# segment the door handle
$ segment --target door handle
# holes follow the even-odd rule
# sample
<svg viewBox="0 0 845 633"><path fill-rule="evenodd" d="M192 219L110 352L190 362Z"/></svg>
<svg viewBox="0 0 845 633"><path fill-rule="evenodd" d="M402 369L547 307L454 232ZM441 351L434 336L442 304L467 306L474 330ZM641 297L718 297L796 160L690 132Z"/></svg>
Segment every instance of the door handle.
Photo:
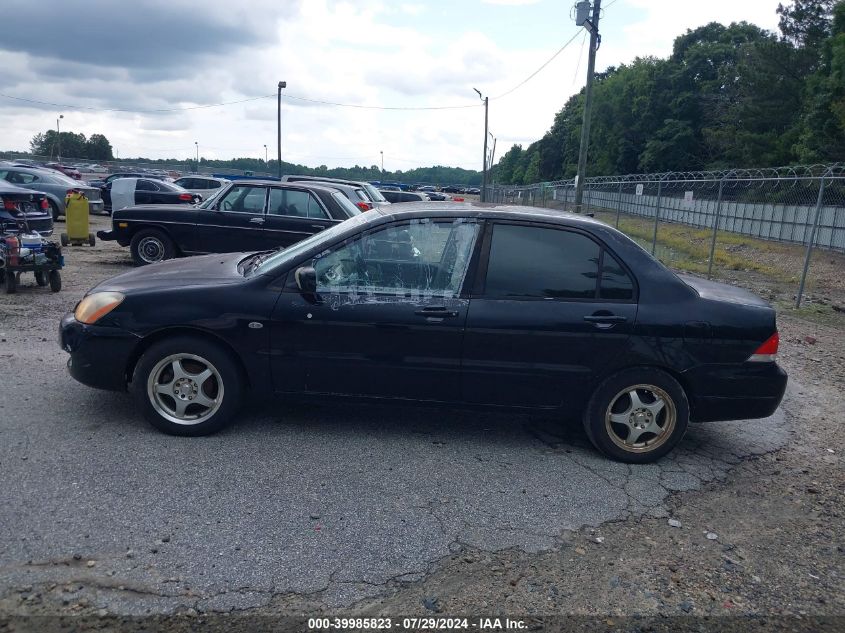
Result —
<svg viewBox="0 0 845 633"><path fill-rule="evenodd" d="M428 307L430 308L425 308L415 311L416 315L434 318L458 317L458 312L449 310L444 307Z"/></svg>
<svg viewBox="0 0 845 633"><path fill-rule="evenodd" d="M608 324L623 323L627 321L627 317L622 316L618 315L591 315L582 317L584 320L589 322L603 324Z"/></svg>
<svg viewBox="0 0 845 633"><path fill-rule="evenodd" d="M249 220L250 223L255 224L263 225L265 222L264 218L260 217L254 217Z"/></svg>
<svg viewBox="0 0 845 633"><path fill-rule="evenodd" d="M325 229L326 227L322 225L312 224L311 227L312 228L318 231L321 231Z"/></svg>

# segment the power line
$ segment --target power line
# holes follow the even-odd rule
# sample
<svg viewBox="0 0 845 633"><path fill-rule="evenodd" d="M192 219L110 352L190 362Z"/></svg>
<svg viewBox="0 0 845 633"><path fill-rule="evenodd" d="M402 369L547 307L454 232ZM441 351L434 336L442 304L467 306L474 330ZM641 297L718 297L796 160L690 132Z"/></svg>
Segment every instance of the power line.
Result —
<svg viewBox="0 0 845 633"><path fill-rule="evenodd" d="M522 81L507 91L497 96L489 98L492 100L500 99L514 92L536 76L555 59L581 34L581 30L579 30L559 49L545 62L536 70Z"/></svg>
<svg viewBox="0 0 845 633"><path fill-rule="evenodd" d="M264 95L233 101L176 108L143 109L100 108L89 106L56 103L19 97L11 95L0 93L0 97L30 103L72 110L83 110L99 112L146 113L161 113L187 111L234 105L278 96L275 94ZM335 102L315 99L287 94L283 94L281 98L330 106L377 110L408 111L443 110L449 110L480 107L479 104L468 104L437 106L381 106Z"/></svg>

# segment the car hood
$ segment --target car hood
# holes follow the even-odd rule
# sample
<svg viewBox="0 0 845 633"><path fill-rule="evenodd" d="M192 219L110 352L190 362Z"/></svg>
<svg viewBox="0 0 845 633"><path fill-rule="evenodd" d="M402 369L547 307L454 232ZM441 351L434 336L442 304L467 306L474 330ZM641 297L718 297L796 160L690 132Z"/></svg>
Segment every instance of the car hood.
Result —
<svg viewBox="0 0 845 633"><path fill-rule="evenodd" d="M703 279L687 275L677 275L681 280L696 291L701 298L705 299L752 306L766 307L770 307L767 302L747 290L726 284Z"/></svg>
<svg viewBox="0 0 845 633"><path fill-rule="evenodd" d="M245 279L238 269L238 263L249 254L241 252L217 254L176 259L137 268L104 281L89 292L116 291L124 294L149 290L162 290L201 286L217 287L223 284L242 283Z"/></svg>

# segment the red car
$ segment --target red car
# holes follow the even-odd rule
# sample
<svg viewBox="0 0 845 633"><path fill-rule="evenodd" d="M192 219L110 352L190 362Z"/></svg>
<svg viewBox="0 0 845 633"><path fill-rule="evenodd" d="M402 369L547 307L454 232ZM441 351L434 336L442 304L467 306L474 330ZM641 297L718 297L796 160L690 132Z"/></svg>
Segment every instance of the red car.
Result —
<svg viewBox="0 0 845 633"><path fill-rule="evenodd" d="M60 172L72 178L77 180L81 180L81 173L75 168L57 163L54 162L50 163L46 163L44 166L47 168L55 170Z"/></svg>

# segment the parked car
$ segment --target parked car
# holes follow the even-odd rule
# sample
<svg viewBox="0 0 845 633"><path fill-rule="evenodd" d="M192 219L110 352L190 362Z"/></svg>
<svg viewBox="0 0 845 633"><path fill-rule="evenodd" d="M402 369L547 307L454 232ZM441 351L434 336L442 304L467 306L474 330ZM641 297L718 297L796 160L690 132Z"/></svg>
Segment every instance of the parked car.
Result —
<svg viewBox="0 0 845 633"><path fill-rule="evenodd" d="M467 194L480 195L481 190L480 189L480 188L471 187L466 189L465 193Z"/></svg>
<svg viewBox="0 0 845 633"><path fill-rule="evenodd" d="M33 168L17 167L5 167L0 164L0 177L19 187L45 193L47 198L53 221L57 221L59 217L65 215L65 197L69 191L77 190L85 194L89 201L89 211L93 213L103 213L104 205L99 188L88 186L57 171Z"/></svg>
<svg viewBox="0 0 845 633"><path fill-rule="evenodd" d="M308 183L283 184L276 181L250 181L231 182L216 195L198 207L153 205L125 208L113 213L111 230L96 233L101 240L115 240L123 247L129 246L135 264L139 266L185 255L250 251L285 247L359 214L360 210L352 204L337 190Z"/></svg>
<svg viewBox="0 0 845 633"><path fill-rule="evenodd" d="M431 199L427 193L423 192L415 192L396 190L387 190L381 189L381 193L390 203L417 202L428 201Z"/></svg>
<svg viewBox="0 0 845 633"><path fill-rule="evenodd" d="M441 191L447 193L455 194L464 192L461 186L455 185L450 185L442 188Z"/></svg>
<svg viewBox="0 0 845 633"><path fill-rule="evenodd" d="M0 234L6 233L11 234L17 233L22 229L37 232L45 238L53 234L53 222L47 197L44 193L32 191L12 184L0 178Z"/></svg>
<svg viewBox="0 0 845 633"><path fill-rule="evenodd" d="M121 178L133 177L136 178L150 178L163 181L172 182L172 179L165 177L161 177L140 171L125 172L117 172L100 179L89 180L88 185L100 187L101 189L116 179Z"/></svg>
<svg viewBox="0 0 845 633"><path fill-rule="evenodd" d="M143 178L121 178L113 179L101 189L103 201L106 209L109 213L113 213L114 208L112 192L117 182L122 181L131 186L131 194L124 203L119 205L118 209L128 206L153 204L158 205L195 205L202 201L202 196L190 192L170 182L155 179L151 177Z"/></svg>
<svg viewBox="0 0 845 633"><path fill-rule="evenodd" d="M43 166L49 169L57 171L66 175L76 180L81 180L81 175L79 170L69 165L62 164L53 162L48 162Z"/></svg>
<svg viewBox="0 0 845 633"><path fill-rule="evenodd" d="M357 187L364 190L375 208L390 204L381 194L378 189L368 182L347 180L343 179L327 178L316 176L286 175L281 178L281 182L321 181L319 182L343 184Z"/></svg>
<svg viewBox="0 0 845 633"><path fill-rule="evenodd" d="M648 463L668 453L683 437L690 422L759 418L773 414L784 393L788 376L775 363L778 341L774 310L751 293L731 286L674 274L622 233L596 220L550 210L430 204L360 214L283 250L212 256L160 263L151 270L130 271L99 284L61 321L61 348L70 353L69 371L76 380L97 388L131 391L151 424L170 434L196 436L216 432L234 419L242 401L275 392L285 397L394 399L400 402L545 410L566 417L581 413L587 436L599 450L618 461Z"/></svg>
<svg viewBox="0 0 845 633"><path fill-rule="evenodd" d="M448 194L437 192L433 190L421 191L432 201L445 201L452 200L452 196Z"/></svg>
<svg viewBox="0 0 845 633"><path fill-rule="evenodd" d="M367 211L374 208L375 204L367 193L362 187L354 185L347 185L337 181L312 181L297 181L300 185L305 186L316 185L329 188L334 189L340 192L353 204L361 211Z"/></svg>
<svg viewBox="0 0 845 633"><path fill-rule="evenodd" d="M207 199L213 195L224 186L230 182L228 179L197 175L183 176L173 182L188 191L202 196L203 200Z"/></svg>

